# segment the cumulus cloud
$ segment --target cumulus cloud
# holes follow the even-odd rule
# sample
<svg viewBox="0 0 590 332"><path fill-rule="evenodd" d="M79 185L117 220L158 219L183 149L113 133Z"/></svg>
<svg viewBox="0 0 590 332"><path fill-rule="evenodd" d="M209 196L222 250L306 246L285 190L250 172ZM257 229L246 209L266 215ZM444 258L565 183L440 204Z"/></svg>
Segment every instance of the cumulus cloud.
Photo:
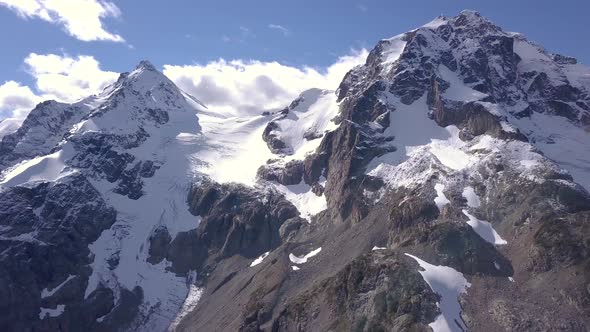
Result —
<svg viewBox="0 0 590 332"><path fill-rule="evenodd" d="M1 85L0 86L0 118L8 117L21 118L25 117L28 112L40 101L40 97L36 95L29 87L21 85L20 83L13 81L8 81Z"/></svg>
<svg viewBox="0 0 590 332"><path fill-rule="evenodd" d="M298 67L281 64L277 62L266 62L251 60L237 60L227 61L222 59L202 65L164 65L164 73L182 89L204 102L213 111L227 115L256 114L266 110L276 110L286 106L302 92L310 88L319 88L335 90L348 70L365 61L368 52L363 49L341 57L333 64L325 68ZM35 81L34 89L10 80L0 86L0 119L6 117L22 118L40 101L52 99L64 102L74 102L80 99L99 92L106 86L116 80L119 74L101 69L98 61L92 56L75 56L49 54L43 55L32 53L24 60L26 70Z"/></svg>
<svg viewBox="0 0 590 332"><path fill-rule="evenodd" d="M20 119L25 117L32 108L39 102L52 99L57 101L70 103L99 92L105 87L116 80L119 74L114 72L104 71L100 68L98 61L91 56L82 56L74 57L52 54L42 55L31 53L24 61L27 72L31 75L35 82L36 91L15 81L8 81L0 86L0 119L8 117Z"/></svg>
<svg viewBox="0 0 590 332"><path fill-rule="evenodd" d="M124 40L120 35L111 33L106 30L103 25L102 19L109 17L118 17L122 14L119 9L113 2L100 0L0 0L0 5L4 6L14 11L20 16L24 18L38 18L54 24L61 25L69 35L83 41L90 41L101 40L117 42L124 42Z"/></svg>
<svg viewBox="0 0 590 332"><path fill-rule="evenodd" d="M54 99L65 102L72 102L96 93L100 91L109 84L116 80L119 74L114 72L104 71L100 68L99 63L93 56L84 56L72 57L53 54L41 55L32 53L24 60L28 71L36 79L36 88L48 99Z"/></svg>
<svg viewBox="0 0 590 332"><path fill-rule="evenodd" d="M332 65L324 69L305 67L300 68L281 64L277 62L264 62L252 60L235 60L229 61L222 59L202 65L198 64L181 66L175 65L164 65L164 74L172 80L182 89L204 102L209 108L221 113L229 115L248 114L258 114L263 111L278 109L287 105L302 92L312 87L335 90L348 70L357 65L364 63L368 52L364 49L345 56L341 57Z"/></svg>
<svg viewBox="0 0 590 332"><path fill-rule="evenodd" d="M270 24L269 23L268 28L279 31L280 32L285 36L291 35L290 34L290 30L287 28L281 25L274 24Z"/></svg>

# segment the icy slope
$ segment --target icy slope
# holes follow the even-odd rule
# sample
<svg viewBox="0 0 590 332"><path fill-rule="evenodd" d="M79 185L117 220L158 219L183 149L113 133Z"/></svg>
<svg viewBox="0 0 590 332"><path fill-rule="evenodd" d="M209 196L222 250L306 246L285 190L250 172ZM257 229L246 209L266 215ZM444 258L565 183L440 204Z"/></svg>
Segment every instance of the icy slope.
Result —
<svg viewBox="0 0 590 332"><path fill-rule="evenodd" d="M273 157L262 138L263 131L268 121L268 117L262 115L251 117L232 117L228 118L207 114L200 114L199 119L203 129L203 135L207 138L205 148L198 153L198 158L203 161L197 168L200 172L209 175L212 179L221 183L230 182L240 183L252 186L256 183L256 173L259 167L265 163L268 159Z"/></svg>

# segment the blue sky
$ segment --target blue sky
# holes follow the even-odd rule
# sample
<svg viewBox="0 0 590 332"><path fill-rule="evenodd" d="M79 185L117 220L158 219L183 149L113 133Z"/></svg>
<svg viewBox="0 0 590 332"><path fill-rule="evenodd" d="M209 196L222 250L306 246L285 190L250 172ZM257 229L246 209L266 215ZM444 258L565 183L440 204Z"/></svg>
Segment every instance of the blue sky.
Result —
<svg viewBox="0 0 590 332"><path fill-rule="evenodd" d="M19 0L0 0L0 38L4 46L0 55L0 82L15 81L37 93L37 78L23 61L32 53L76 57L80 55L92 56L100 65L101 70L116 72L130 71L141 59L148 59L158 67L168 64L179 65L204 64L219 59L252 59L265 62L277 61L287 66L325 68L337 61L338 57L350 53L351 49L371 48L378 40L404 32L424 24L439 15L453 16L465 8L477 10L506 30L522 32L531 40L544 45L548 50L575 57L584 63L590 63L590 43L585 42L590 29L587 19L590 8L590 2L578 0L547 1L543 0L481 1L442 1L438 0L396 1L361 0L355 1L267 1L191 1L187 0L147 1L126 0L107 2L100 0L76 0L105 5L109 12L98 23L111 40L88 41L91 37L70 31L54 18L52 23L33 15L24 19L10 3L19 3ZM82 10L87 16L92 11ZM29 0L35 3L45 0Z"/></svg>

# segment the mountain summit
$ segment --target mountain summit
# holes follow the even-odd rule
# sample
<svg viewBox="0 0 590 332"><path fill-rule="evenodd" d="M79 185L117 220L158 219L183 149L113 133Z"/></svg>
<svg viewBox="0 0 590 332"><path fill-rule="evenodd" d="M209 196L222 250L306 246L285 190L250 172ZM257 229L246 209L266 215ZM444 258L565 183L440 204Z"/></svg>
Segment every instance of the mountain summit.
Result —
<svg viewBox="0 0 590 332"><path fill-rule="evenodd" d="M475 11L463 11L455 17L440 17L414 30L377 42L364 64L348 72L335 92L311 87L283 109L245 118L222 116L182 91L146 60L99 94L70 105L51 101L39 104L15 133L3 137L0 146L0 296L0 328L4 330L273 331L474 331L555 330L584 331L590 328L590 272L590 185L589 178L590 70L570 57L551 53L516 33L506 32Z"/></svg>

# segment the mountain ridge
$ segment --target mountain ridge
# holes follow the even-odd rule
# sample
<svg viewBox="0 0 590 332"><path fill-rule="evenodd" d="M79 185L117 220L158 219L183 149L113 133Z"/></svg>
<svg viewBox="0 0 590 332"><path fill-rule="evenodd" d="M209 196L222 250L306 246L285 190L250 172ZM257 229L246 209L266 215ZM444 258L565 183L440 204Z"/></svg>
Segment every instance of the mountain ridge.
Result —
<svg viewBox="0 0 590 332"><path fill-rule="evenodd" d="M584 287L590 282L590 228L590 184L586 182L590 151L584 145L590 112L590 69L581 67L572 58L551 54L515 33L505 32L475 11L464 11L452 18L440 17L412 31L379 41L364 64L347 72L336 92L310 88L283 110L249 117L223 117L182 91L145 59L99 94L70 105L50 101L38 104L17 132L3 137L0 146L0 282L0 308L17 308L0 317L0 328L43 330L238 330L242 331L351 330L556 330L584 331L590 324L590 295Z"/></svg>

